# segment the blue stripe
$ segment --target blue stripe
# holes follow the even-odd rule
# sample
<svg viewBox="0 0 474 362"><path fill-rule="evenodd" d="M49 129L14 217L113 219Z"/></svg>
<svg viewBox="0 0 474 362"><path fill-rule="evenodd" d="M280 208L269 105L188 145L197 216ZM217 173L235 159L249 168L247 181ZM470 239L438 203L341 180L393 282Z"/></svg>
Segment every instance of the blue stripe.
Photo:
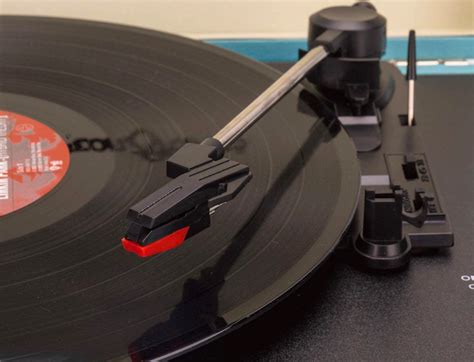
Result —
<svg viewBox="0 0 474 362"><path fill-rule="evenodd" d="M417 37L417 57L419 60L434 59L465 59L474 58L474 36L460 36L456 37ZM406 59L407 49L407 37L394 37L388 39L386 53L384 58L402 60Z"/></svg>
<svg viewBox="0 0 474 362"><path fill-rule="evenodd" d="M293 62L297 60L298 52L299 49L306 49L306 42L303 40L294 39L296 40L208 40L207 42L213 45L227 49L262 62Z"/></svg>
<svg viewBox="0 0 474 362"><path fill-rule="evenodd" d="M265 39L242 39L240 40L207 40L208 43L233 51L245 56L264 62L293 62L297 60L298 52L299 49L306 49L306 41L303 39L273 40ZM436 59L474 59L474 36L452 36L448 37L417 37L417 57L419 60ZM406 59L407 47L407 38L403 37L393 37L388 39L386 53L383 59L389 59L402 60ZM424 67L419 67L419 74L474 74L473 66L461 66L457 67L453 66L449 67L445 66L428 66Z"/></svg>
<svg viewBox="0 0 474 362"><path fill-rule="evenodd" d="M434 66L419 66L417 69L417 74L420 75L465 75L474 74L474 65L462 66L451 66L438 65ZM404 74L406 73L406 67L399 66L400 71Z"/></svg>

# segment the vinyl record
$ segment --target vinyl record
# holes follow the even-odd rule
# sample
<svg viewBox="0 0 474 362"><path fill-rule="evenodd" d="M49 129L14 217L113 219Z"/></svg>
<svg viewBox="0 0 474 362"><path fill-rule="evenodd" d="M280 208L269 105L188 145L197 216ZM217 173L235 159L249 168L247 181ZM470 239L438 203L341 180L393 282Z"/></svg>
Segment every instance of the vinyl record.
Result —
<svg viewBox="0 0 474 362"><path fill-rule="evenodd" d="M324 261L337 244L352 217L359 192L359 172L355 151L346 133L335 122L319 119L312 107L311 94L298 86L232 147L227 156L250 167L254 177L237 198L223 206L212 216L212 226L180 247L145 260L122 250L120 240L129 226L125 217L129 207L167 182L164 161L185 142L198 142L212 135L278 77L278 73L264 65L196 41L147 30L100 23L60 19L1 16L0 21L0 327L0 359L101 359L131 356L137 359L176 354L231 330L280 299Z"/></svg>

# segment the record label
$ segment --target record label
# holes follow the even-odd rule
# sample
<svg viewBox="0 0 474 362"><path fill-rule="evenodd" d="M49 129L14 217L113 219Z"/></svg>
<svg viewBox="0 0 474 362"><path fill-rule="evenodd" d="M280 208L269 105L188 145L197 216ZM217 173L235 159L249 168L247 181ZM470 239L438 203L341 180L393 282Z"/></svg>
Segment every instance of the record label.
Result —
<svg viewBox="0 0 474 362"><path fill-rule="evenodd" d="M69 166L70 158L68 146L58 133L39 121L16 113L0 110L0 216L7 215L32 203L49 193L64 177Z"/></svg>

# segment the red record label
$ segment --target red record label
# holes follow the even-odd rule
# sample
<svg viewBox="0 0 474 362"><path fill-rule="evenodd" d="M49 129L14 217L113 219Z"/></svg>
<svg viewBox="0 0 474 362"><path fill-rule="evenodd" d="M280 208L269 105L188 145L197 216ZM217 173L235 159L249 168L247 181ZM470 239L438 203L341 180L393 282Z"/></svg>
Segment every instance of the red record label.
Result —
<svg viewBox="0 0 474 362"><path fill-rule="evenodd" d="M0 110L0 216L7 215L32 203L49 193L64 177L70 164L70 157L68 146L58 133L39 121L16 113Z"/></svg>

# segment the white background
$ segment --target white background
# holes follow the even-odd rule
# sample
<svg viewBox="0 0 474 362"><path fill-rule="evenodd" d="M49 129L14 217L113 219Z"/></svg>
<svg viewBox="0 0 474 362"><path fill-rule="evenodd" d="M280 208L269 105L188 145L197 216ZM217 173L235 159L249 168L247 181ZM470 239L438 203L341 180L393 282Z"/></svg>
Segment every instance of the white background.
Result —
<svg viewBox="0 0 474 362"><path fill-rule="evenodd" d="M310 14L324 7L341 4L348 5L354 2L350 0L335 0L331 1L307 0L153 0L0 0L0 14L39 15L89 19L120 23L161 30L198 38L259 38L306 37L307 19ZM388 18L389 35L406 35L409 28L416 28L418 35L453 35L474 33L474 0L373 0L378 10Z"/></svg>

